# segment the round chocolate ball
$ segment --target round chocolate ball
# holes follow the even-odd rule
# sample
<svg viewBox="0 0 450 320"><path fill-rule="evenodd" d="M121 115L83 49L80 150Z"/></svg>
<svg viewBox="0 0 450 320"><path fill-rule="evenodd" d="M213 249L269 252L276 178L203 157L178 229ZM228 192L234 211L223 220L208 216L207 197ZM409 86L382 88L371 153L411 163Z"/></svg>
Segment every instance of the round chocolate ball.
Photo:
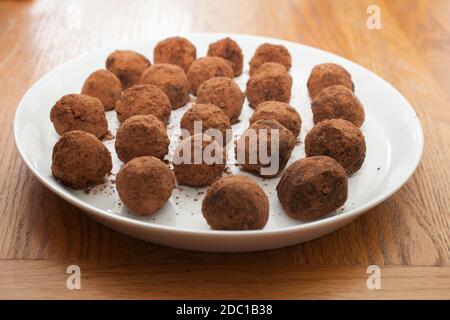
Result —
<svg viewBox="0 0 450 320"><path fill-rule="evenodd" d="M226 150L217 142L207 135L203 134L197 134L182 140L175 150L172 161L174 168L174 173L178 183L191 186L201 186L211 184L217 179L221 177L226 165ZM195 156L200 157L198 160Z"/></svg>
<svg viewBox="0 0 450 320"><path fill-rule="evenodd" d="M59 180L65 185L74 189L83 189L93 185L103 183L105 176L111 172L112 168L112 163L111 154L98 138L91 134L83 131L75 130L63 134L59 140L55 145L53 149L51 170L55 179Z"/></svg>
<svg viewBox="0 0 450 320"><path fill-rule="evenodd" d="M218 57L204 57L196 60L192 63L187 72L187 77L190 83L191 88L191 92L195 95L197 94L197 90L200 85L207 80L216 77L224 77L233 78L233 70L230 62L222 58Z"/></svg>
<svg viewBox="0 0 450 320"><path fill-rule="evenodd" d="M140 83L143 84L148 84L157 86L166 94L170 101L173 109L176 109L185 105L189 100L189 93L190 87L189 82L183 70L178 65L161 63L151 66L142 73Z"/></svg>
<svg viewBox="0 0 450 320"><path fill-rule="evenodd" d="M230 62L232 65L234 77L241 75L243 70L243 56L242 51L238 44L233 40L228 37L223 39L222 39L210 44L209 46L207 55L210 56L220 57Z"/></svg>
<svg viewBox="0 0 450 320"><path fill-rule="evenodd" d="M116 102L120 97L122 90L122 86L120 80L112 73L106 70L101 69L92 73L85 81L82 88L81 93L82 94L94 97L99 99L102 103L105 111L114 109Z"/></svg>
<svg viewBox="0 0 450 320"><path fill-rule="evenodd" d="M296 109L288 104L283 102L273 101L268 101L260 104L256 107L255 111L250 119L250 124L263 119L272 119L277 121L293 133L296 138L299 135L301 127L302 121L300 116Z"/></svg>
<svg viewBox="0 0 450 320"><path fill-rule="evenodd" d="M271 100L289 103L291 95L292 79L288 72L286 70L284 66L278 63L271 62L267 62L258 69L248 80L246 90L246 95L249 101L250 106L254 108L257 107L260 103Z"/></svg>
<svg viewBox="0 0 450 320"><path fill-rule="evenodd" d="M238 175L234 176L222 177L211 185L207 190L205 197L202 203L202 213L208 223L212 229L221 230L255 230L264 228L268 220L269 212L269 200L261 187L248 177Z"/></svg>
<svg viewBox="0 0 450 320"><path fill-rule="evenodd" d="M284 66L287 72L291 67L292 59L290 54L284 46L266 43L259 46L256 50L250 62L250 75L252 76L257 70L261 66L265 63L270 62L275 62L280 64Z"/></svg>
<svg viewBox="0 0 450 320"><path fill-rule="evenodd" d="M227 135L227 130L231 130L230 120L220 108L212 104L194 104L190 109L185 112L180 122L180 128L188 131L192 135L201 133L205 133L216 139L220 133L222 139L218 139L219 144L228 142ZM218 132L214 134L208 129L213 129Z"/></svg>
<svg viewBox="0 0 450 320"><path fill-rule="evenodd" d="M344 169L336 160L325 156L317 156L297 160L288 167L281 178L276 188L279 199L285 211L293 218L303 220L309 220L317 218L333 212L344 204L347 198L348 190L348 180L347 175Z"/></svg>
<svg viewBox="0 0 450 320"><path fill-rule="evenodd" d="M362 104L352 91L341 85L337 85L328 87L322 90L311 103L311 106L313 114L313 120L315 124L327 119L333 119L337 118L344 119L351 122L358 127L361 127L365 119L365 113Z"/></svg>
<svg viewBox="0 0 450 320"><path fill-rule="evenodd" d="M206 104L211 103L222 109L224 113L228 116L232 124L237 122L241 112L245 98L244 94L236 83L232 79L225 77L215 77L203 82L197 90L197 103Z"/></svg>
<svg viewBox="0 0 450 320"><path fill-rule="evenodd" d="M151 215L164 206L167 201L170 197L175 186L175 180L173 175L169 168L160 160L154 157L149 156L145 156L132 159L123 166L117 174L116 183L116 187L120 198L125 205L133 212L139 215Z"/></svg>
<svg viewBox="0 0 450 320"><path fill-rule="evenodd" d="M269 119L263 119L252 123L236 142L235 149L235 154L237 163L242 169L258 173L260 176L272 177L277 175L281 169L283 169L288 161L295 146L296 140L294 135L277 121Z"/></svg>
<svg viewBox="0 0 450 320"><path fill-rule="evenodd" d="M73 130L79 130L91 133L100 138L106 135L108 131L108 126L103 105L99 99L87 95L77 94L68 94L59 99L52 108L50 114L50 118L57 133L61 135L66 132Z"/></svg>
<svg viewBox="0 0 450 320"><path fill-rule="evenodd" d="M107 58L106 63L106 69L116 75L117 78L121 81L123 89L126 89L134 85L138 84L141 75L151 64L147 58L141 54L133 51L127 50L116 50L110 54Z"/></svg>
<svg viewBox="0 0 450 320"><path fill-rule="evenodd" d="M172 37L161 41L157 43L154 49L154 63L165 63L172 64L176 65L180 67L186 72L191 64L196 58L196 49L194 45L188 40L184 38L180 37Z"/></svg>
<svg viewBox="0 0 450 320"><path fill-rule="evenodd" d="M153 156L162 160L167 153L170 142L167 134L165 125L157 118L151 115L139 115L137 116L133 116L124 121L117 131L115 143L115 149L119 159L126 163L127 162L134 158L144 156Z"/></svg>
<svg viewBox="0 0 450 320"><path fill-rule="evenodd" d="M354 173L360 169L364 161L366 153L366 145L364 137L360 129L348 121L341 119L333 119L320 122L313 127L308 133L305 139L305 152L307 157L316 156L327 156L332 158L339 162L349 175Z"/></svg>
<svg viewBox="0 0 450 320"><path fill-rule="evenodd" d="M323 63L315 66L312 70L307 82L307 86L309 93L310 97L313 99L325 88L336 85L341 85L353 91L354 91L354 85L352 81L350 73L345 69L339 65L332 63Z"/></svg>
<svg viewBox="0 0 450 320"><path fill-rule="evenodd" d="M116 104L116 111L119 121L122 122L131 116L140 115L153 115L166 124L170 116L171 110L171 104L169 99L165 93L159 88L153 85L136 85L124 91L121 97Z"/></svg>

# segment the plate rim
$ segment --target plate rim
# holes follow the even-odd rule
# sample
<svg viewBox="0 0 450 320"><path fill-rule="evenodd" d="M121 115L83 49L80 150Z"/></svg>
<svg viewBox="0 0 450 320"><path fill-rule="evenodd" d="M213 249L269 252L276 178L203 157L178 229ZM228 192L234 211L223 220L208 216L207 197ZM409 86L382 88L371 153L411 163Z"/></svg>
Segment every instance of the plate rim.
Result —
<svg viewBox="0 0 450 320"><path fill-rule="evenodd" d="M106 211L84 202L63 188L56 188L42 175L31 165L31 160L26 157L19 141L19 129L18 118L24 107L24 102L32 90L50 74L69 64L82 59L86 56L105 50L114 46L104 46L87 52L60 64L47 72L31 85L21 99L16 109L13 122L14 141L20 156L34 176L49 189L60 197L84 211L94 214L101 218L116 220L129 226L146 228L150 231L165 231L173 233L193 234L200 235L233 237L238 236L254 236L282 234L292 232L299 232L303 230L337 224L342 221L354 218L379 204L394 194L409 180L416 170L421 160L424 146L424 137L422 125L416 111L410 102L392 85L376 73L359 64L337 54L297 42L251 34L197 32L195 33L178 33L177 36L193 36L236 37L234 36L256 38L262 41L269 41L306 47L332 56L372 74L397 93L405 101L409 111L416 115L414 119L415 125L418 135L418 147L416 156L409 172L403 179L396 181L381 194L362 206L348 211L313 221L306 221L298 225L281 227L276 229L262 230L200 230L156 224L149 221L144 221ZM162 39L162 36L158 37L155 36L123 42L113 47L115 48L145 41ZM163 35L167 37L172 35Z"/></svg>

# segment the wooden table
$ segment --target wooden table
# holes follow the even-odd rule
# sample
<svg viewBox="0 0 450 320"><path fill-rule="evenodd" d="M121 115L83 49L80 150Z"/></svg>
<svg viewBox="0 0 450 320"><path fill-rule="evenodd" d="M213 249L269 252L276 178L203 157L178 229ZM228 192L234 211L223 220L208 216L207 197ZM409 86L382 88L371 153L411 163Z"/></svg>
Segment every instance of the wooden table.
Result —
<svg viewBox="0 0 450 320"><path fill-rule="evenodd" d="M116 1L0 1L0 126L0 143L0 298L384 298L450 298L450 108L448 104L450 97L450 1L442 0L284 1L237 0L217 1ZM202 31L255 34L295 41L327 50L348 58L375 72L394 85L415 107L424 128L425 146L422 162L413 176L400 191L386 201L344 228L320 239L292 247L264 252L241 254L213 254L183 251L142 242L113 231L94 221L44 187L27 169L16 151L13 140L12 123L16 107L22 96L34 82L57 65L96 48L141 38L186 32ZM66 285L66 267L72 263L81 267L81 290L67 290ZM381 30L369 30L366 25L368 5L375 3L381 8ZM372 263L381 267L381 290L368 290L366 268Z"/></svg>

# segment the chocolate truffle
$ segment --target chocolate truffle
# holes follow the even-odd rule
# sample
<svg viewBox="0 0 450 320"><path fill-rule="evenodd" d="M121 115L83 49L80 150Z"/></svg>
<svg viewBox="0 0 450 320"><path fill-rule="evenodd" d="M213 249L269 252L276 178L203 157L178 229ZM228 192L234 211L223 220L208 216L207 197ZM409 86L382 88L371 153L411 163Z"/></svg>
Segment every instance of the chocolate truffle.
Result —
<svg viewBox="0 0 450 320"><path fill-rule="evenodd" d="M167 134L165 125L157 118L151 115L139 115L137 116L133 116L124 121L117 131L115 143L115 149L120 160L121 160L125 163L134 158L144 156L153 156L162 160L167 153L170 142Z"/></svg>
<svg viewBox="0 0 450 320"><path fill-rule="evenodd" d="M338 162L331 158L324 156L315 156L317 157L304 158L296 161L287 168L277 186L277 191L278 197L285 211L293 218L304 220L309 220L321 217L334 211L344 204L347 198L348 190L348 180L346 172Z"/></svg>
<svg viewBox="0 0 450 320"><path fill-rule="evenodd" d="M205 104L212 103L219 107L229 118L231 123L235 123L237 122L241 112L245 98L245 96L236 83L232 79L225 77L215 77L203 82L197 90L197 103Z"/></svg>
<svg viewBox="0 0 450 320"><path fill-rule="evenodd" d="M237 175L233 176L223 177L212 184L207 190L206 195L202 203L202 213L208 223L212 229L221 230L255 230L264 228L268 220L269 212L269 202L267 197L262 188L255 183L251 178Z"/></svg>
<svg viewBox="0 0 450 320"><path fill-rule="evenodd" d="M179 184L183 184L191 186L200 186L210 184L220 177L221 177L226 165L226 151L222 146L207 135L203 134L197 134L182 140L176 148L172 162L174 167L174 174Z"/></svg>
<svg viewBox="0 0 450 320"><path fill-rule="evenodd" d="M287 129L275 120L267 119L263 119L255 122L245 131L237 141L235 147L237 164L241 166L242 169L256 172L260 175L270 177L277 175L280 170L283 169L288 161L295 146L296 140L293 134ZM272 151L272 142L276 148ZM273 130L279 130L276 134ZM273 142L272 139L279 139ZM273 163L272 158L277 162ZM266 159L260 157L267 157ZM265 133L261 130L264 129Z"/></svg>
<svg viewBox="0 0 450 320"><path fill-rule="evenodd" d="M189 100L189 92L190 86L184 71L178 65L160 63L153 65L144 71L141 76L140 83L154 85L160 88L168 97L172 105L172 109L176 109L185 105Z"/></svg>
<svg viewBox="0 0 450 320"><path fill-rule="evenodd" d="M338 118L344 119L351 122L358 127L361 127L365 118L364 110L362 104L352 91L341 85L337 85L328 87L322 90L311 103L311 106L313 114L313 120L315 124L324 120Z"/></svg>
<svg viewBox="0 0 450 320"><path fill-rule="evenodd" d="M169 168L160 160L154 157L149 156L145 156L133 159L125 164L120 170L117 175L116 182L116 186L119 196L122 201L130 210L139 215L151 215L164 206L167 201L170 197L175 186L175 180L173 175Z"/></svg>
<svg viewBox="0 0 450 320"><path fill-rule="evenodd" d="M296 138L299 135L301 127L302 121L300 116L298 112L293 107L288 104L283 102L273 101L268 101L262 103L258 105L255 111L250 119L250 124L263 119L272 119L277 121L293 133Z"/></svg>
<svg viewBox="0 0 450 320"><path fill-rule="evenodd" d="M101 69L94 72L86 79L82 88L81 93L90 96L97 98L102 102L105 111L114 109L116 102L120 97L122 90L122 86L120 80L112 73L106 70Z"/></svg>
<svg viewBox="0 0 450 320"><path fill-rule="evenodd" d="M238 44L233 40L228 37L223 39L222 39L210 44L209 46L207 55L210 56L220 57L231 62L234 74L234 77L241 75L243 70L243 56L242 51Z"/></svg>
<svg viewBox="0 0 450 320"><path fill-rule="evenodd" d="M50 118L58 135L73 130L79 130L91 133L100 138L106 135L108 131L108 127L103 105L99 99L90 96L79 94L69 94L60 98L52 108L50 114Z"/></svg>
<svg viewBox="0 0 450 320"><path fill-rule="evenodd" d="M107 58L106 63L106 69L116 75L117 78L121 81L123 89L126 89L134 85L138 84L140 78L143 71L147 69L151 64L147 58L141 54L133 51L127 50L116 50L110 54Z"/></svg>
<svg viewBox="0 0 450 320"><path fill-rule="evenodd" d="M157 43L154 49L154 63L165 63L177 65L183 69L186 72L191 64L196 58L196 49L194 45L188 40L184 38L178 37L172 37L161 41Z"/></svg>
<svg viewBox="0 0 450 320"><path fill-rule="evenodd" d="M250 106L254 108L263 102L272 100L289 103L291 95L292 79L288 72L286 70L280 63L268 62L261 66L248 80L246 89L246 93Z"/></svg>
<svg viewBox="0 0 450 320"><path fill-rule="evenodd" d="M354 85L352 81L351 76L349 72L339 65L332 63L325 63L317 65L312 69L311 73L307 82L307 86L309 93L310 97L313 99L325 88L335 85L341 85L353 91L354 91Z"/></svg>
<svg viewBox="0 0 450 320"><path fill-rule="evenodd" d="M188 131L192 135L201 133L205 133L210 135L214 137L213 133L208 133L207 130L212 129L219 130L222 136L223 140L217 142L224 143L228 142L227 135L227 130L231 130L230 120L220 108L215 105L211 104L194 104L190 109L185 112L180 122L180 127ZM197 130L202 132L196 132L196 122L197 124L198 128Z"/></svg>
<svg viewBox="0 0 450 320"><path fill-rule="evenodd" d="M346 171L348 175L352 174L359 170L364 161L366 153L366 145L364 137L360 129L348 121L341 119L332 119L320 122L313 127L308 133L305 139L305 152L307 157L316 156L327 156L332 158L339 162Z"/></svg>
<svg viewBox="0 0 450 320"><path fill-rule="evenodd" d="M250 75L252 76L260 66L267 62L275 62L280 64L284 66L287 72L291 67L291 63L292 61L291 56L287 49L284 46L265 43L259 46L256 50L253 57L250 61Z"/></svg>
<svg viewBox="0 0 450 320"><path fill-rule="evenodd" d="M136 85L124 91L121 97L116 104L116 110L119 121L122 122L128 118L135 115L153 115L166 124L169 118L171 111L171 104L169 99L165 93L159 88L153 85Z"/></svg>
<svg viewBox="0 0 450 320"><path fill-rule="evenodd" d="M112 163L111 154L98 138L91 134L83 131L75 130L63 134L60 139L55 145L53 149L51 170L54 177L69 187L75 189L83 189L93 185L102 183L106 174L110 174L112 167Z"/></svg>
<svg viewBox="0 0 450 320"><path fill-rule="evenodd" d="M224 77L233 78L233 70L230 62L222 58L218 57L204 57L196 60L192 63L187 72L187 76L190 83L191 88L191 92L195 95L197 94L197 90L200 85L207 80L214 77Z"/></svg>

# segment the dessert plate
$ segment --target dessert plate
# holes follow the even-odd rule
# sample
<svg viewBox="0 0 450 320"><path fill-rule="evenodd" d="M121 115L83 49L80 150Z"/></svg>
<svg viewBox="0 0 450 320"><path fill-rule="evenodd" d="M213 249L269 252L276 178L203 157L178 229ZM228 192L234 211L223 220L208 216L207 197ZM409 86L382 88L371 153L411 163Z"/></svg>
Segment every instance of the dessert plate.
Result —
<svg viewBox="0 0 450 320"><path fill-rule="evenodd" d="M285 213L279 203L275 189L279 178L265 179L240 171L234 164L233 143L228 144L228 156L230 160L226 174L250 175L265 190L270 202L270 215L268 223L263 230L249 231L216 231L209 228L201 213L201 204L206 188L177 187L166 205L154 215L149 217L138 217L129 212L120 201L114 185L115 175L122 164L114 152L114 140L104 141L113 156L113 173L104 184L85 191L76 191L64 186L51 176L51 161L52 149L59 137L55 131L49 118L50 109L61 96L70 93L79 93L86 77L96 69L103 68L107 55L115 49L128 49L137 51L152 59L153 48L160 39L148 39L101 49L74 59L54 69L32 86L22 99L17 109L14 121L14 132L17 148L26 165L43 184L67 201L82 209L93 218L118 231L143 240L172 247L202 251L235 252L267 250L296 244L319 237L338 229L387 198L400 188L412 174L419 163L423 147L423 134L416 112L404 97L392 86L375 74L348 60L331 53L296 43L256 36L228 34L184 34L197 48L197 57L205 56L209 43L228 36L237 41L244 53L244 74L235 79L243 91L248 77L248 62L258 45L266 42L285 45L291 54L293 63L290 71L293 81L291 104L300 112L303 122L299 141L288 164L304 156L303 138L313 124L306 84L311 69L318 63L332 62L342 65L351 73L355 86L355 92L365 107L366 119L361 129L365 135L367 146L367 156L361 170L349 178L349 197L344 206L332 214L310 222L294 220ZM172 112L168 130L171 140L169 160L178 140L180 117L189 108L189 104ZM238 137L248 126L248 121L253 111L246 101L239 122L233 126L233 134ZM114 135L118 126L115 111L108 111L107 116L110 130Z"/></svg>

